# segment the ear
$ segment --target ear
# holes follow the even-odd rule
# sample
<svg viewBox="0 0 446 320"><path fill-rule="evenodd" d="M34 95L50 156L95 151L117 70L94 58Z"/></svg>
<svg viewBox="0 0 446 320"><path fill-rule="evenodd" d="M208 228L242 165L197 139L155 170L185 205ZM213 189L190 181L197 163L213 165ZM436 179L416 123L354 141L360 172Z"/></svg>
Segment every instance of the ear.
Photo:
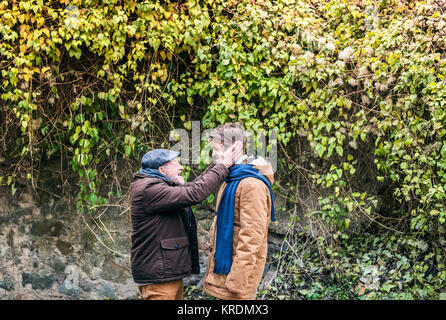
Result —
<svg viewBox="0 0 446 320"><path fill-rule="evenodd" d="M161 166L157 169L163 174L166 174L166 170L165 169L163 166Z"/></svg>

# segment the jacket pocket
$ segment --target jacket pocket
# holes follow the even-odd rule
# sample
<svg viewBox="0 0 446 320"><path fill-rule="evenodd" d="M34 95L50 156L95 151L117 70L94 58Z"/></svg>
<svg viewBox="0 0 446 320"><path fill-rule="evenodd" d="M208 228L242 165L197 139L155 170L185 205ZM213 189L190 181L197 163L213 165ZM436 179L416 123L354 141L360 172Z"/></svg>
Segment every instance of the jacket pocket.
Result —
<svg viewBox="0 0 446 320"><path fill-rule="evenodd" d="M172 275L178 275L190 272L191 266L191 258L189 250L189 242L187 237L181 237L175 238L161 240L161 244L164 267L165 274Z"/></svg>

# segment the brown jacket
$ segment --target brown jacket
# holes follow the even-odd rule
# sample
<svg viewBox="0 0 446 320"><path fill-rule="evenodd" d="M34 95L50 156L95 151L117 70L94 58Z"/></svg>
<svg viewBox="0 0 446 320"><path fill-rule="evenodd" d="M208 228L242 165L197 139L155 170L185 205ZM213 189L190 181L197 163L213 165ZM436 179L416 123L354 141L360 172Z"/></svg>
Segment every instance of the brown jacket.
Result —
<svg viewBox="0 0 446 320"><path fill-rule="evenodd" d="M250 300L255 299L258 287L262 278L268 249L267 243L268 227L271 216L271 199L268 187L261 181L255 178L249 177L240 181L235 194L233 243L233 259L231 269L228 275L213 274L214 264L214 256L216 245L216 216L211 229L212 239L207 268L207 272L205 276L203 290L207 293L220 299L242 300ZM268 179L272 185L274 181L272 166L269 164L253 166ZM224 181L217 195L217 211L221 197L226 186Z"/></svg>
<svg viewBox="0 0 446 320"><path fill-rule="evenodd" d="M199 273L197 237L194 215L189 215L191 206L202 201L215 190L228 174L228 169L222 164L212 165L192 182L184 185L176 185L172 182L168 182L142 174L136 174L133 182L130 187L131 203L131 216L132 224L131 267L134 280L137 284L144 284L165 282L180 279L189 275L192 272Z"/></svg>

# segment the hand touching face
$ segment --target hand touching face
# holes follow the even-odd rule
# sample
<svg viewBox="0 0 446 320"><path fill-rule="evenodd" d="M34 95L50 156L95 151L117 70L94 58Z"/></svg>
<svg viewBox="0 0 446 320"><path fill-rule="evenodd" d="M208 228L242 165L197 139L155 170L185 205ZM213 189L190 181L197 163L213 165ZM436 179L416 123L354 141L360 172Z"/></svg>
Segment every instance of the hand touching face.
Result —
<svg viewBox="0 0 446 320"><path fill-rule="evenodd" d="M213 151L212 155L216 164L224 164L227 168L233 165L235 161L243 155L243 141L238 141L231 146L228 150L224 151L224 144L216 142L211 142L212 147Z"/></svg>

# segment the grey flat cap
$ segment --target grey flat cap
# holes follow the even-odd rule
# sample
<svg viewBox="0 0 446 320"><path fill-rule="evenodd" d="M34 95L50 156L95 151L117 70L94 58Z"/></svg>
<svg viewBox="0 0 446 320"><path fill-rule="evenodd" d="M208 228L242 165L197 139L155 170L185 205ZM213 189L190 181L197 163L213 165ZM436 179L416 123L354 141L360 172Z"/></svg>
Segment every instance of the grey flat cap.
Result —
<svg viewBox="0 0 446 320"><path fill-rule="evenodd" d="M164 164L176 158L180 155L180 152L163 149L155 149L148 152L144 155L142 159L141 164L142 169L157 169Z"/></svg>

